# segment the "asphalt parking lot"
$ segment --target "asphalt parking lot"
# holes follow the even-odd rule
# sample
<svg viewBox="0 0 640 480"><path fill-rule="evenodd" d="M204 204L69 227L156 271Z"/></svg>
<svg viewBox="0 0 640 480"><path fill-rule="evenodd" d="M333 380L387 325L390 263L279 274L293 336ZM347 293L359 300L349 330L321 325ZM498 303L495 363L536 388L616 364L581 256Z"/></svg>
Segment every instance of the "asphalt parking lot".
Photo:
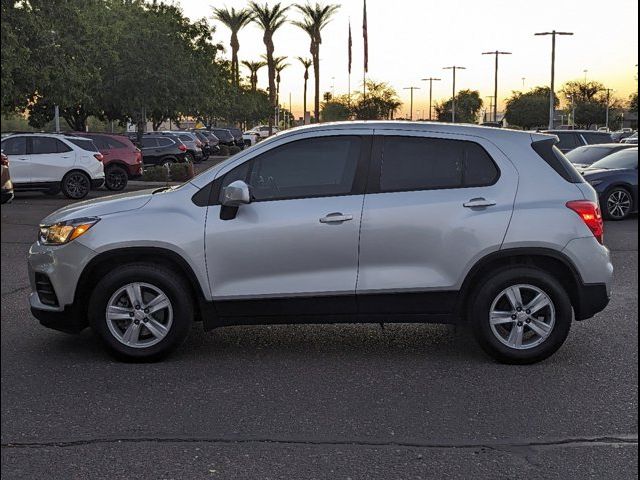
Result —
<svg viewBox="0 0 640 480"><path fill-rule="evenodd" d="M638 478L638 220L606 224L606 242L612 250L616 269L615 292L609 308L594 319L575 324L566 344L555 356L540 364L523 367L498 365L483 355L465 329L433 325L378 325L233 327L203 333L197 325L183 347L163 363L139 365L112 361L89 330L75 337L45 329L30 315L27 305L28 284L25 256L40 219L69 201L30 193L1 208L2 382L2 478L76 478L339 479L506 478Z"/></svg>

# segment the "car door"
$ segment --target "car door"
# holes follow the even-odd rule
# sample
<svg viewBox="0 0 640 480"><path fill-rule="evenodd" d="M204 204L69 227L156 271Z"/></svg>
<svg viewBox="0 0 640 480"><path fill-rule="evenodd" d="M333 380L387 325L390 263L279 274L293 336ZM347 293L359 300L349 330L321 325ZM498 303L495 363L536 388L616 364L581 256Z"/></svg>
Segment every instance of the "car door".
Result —
<svg viewBox="0 0 640 480"><path fill-rule="evenodd" d="M25 136L12 136L2 140L1 146L3 153L8 156L10 163L10 174L13 183L17 185L22 184L26 184L31 182L31 169L28 155L27 154L27 142Z"/></svg>
<svg viewBox="0 0 640 480"><path fill-rule="evenodd" d="M222 171L216 196L221 194L225 186L238 179L244 180L250 185L252 202L238 207L235 217L225 220L221 219L221 205L209 206L206 228L206 259L212 294L220 316L267 315L296 315L311 311L318 314L347 314L356 312L355 297L358 255L358 239L362 208L366 166L369 158L371 137L359 131L353 133L309 138L283 139L267 151L263 151L229 171Z"/></svg>
<svg viewBox="0 0 640 480"><path fill-rule="evenodd" d="M155 164L159 162L160 157L158 145L158 139L151 137L143 137L141 141L141 150L143 157L143 164Z"/></svg>
<svg viewBox="0 0 640 480"><path fill-rule="evenodd" d="M54 137L34 135L28 138L27 145L29 161L31 166L31 183L60 182L64 176L73 166L75 162L75 153L73 149L60 140Z"/></svg>
<svg viewBox="0 0 640 480"><path fill-rule="evenodd" d="M518 182L517 171L501 151L491 143L483 139L459 135L431 134L376 129L371 172L363 211L357 291L359 311L366 314L381 313L448 313L456 297L450 293L459 289L466 274L474 263L484 256L500 248L511 217Z"/></svg>

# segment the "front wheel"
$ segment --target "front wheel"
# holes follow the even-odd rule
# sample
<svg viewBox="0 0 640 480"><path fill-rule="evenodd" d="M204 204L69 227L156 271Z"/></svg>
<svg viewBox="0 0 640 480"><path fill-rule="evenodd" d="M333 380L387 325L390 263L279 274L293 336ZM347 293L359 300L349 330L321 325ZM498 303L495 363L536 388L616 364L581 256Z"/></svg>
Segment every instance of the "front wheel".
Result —
<svg viewBox="0 0 640 480"><path fill-rule="evenodd" d="M81 199L87 196L91 188L91 182L89 176L82 172L78 171L74 171L65 175L61 183L61 189L64 195L68 198L76 200Z"/></svg>
<svg viewBox="0 0 640 480"><path fill-rule="evenodd" d="M114 355L120 359L132 361L154 361L164 357L180 344L186 337L193 322L193 304L190 289L183 279L173 271L165 267L144 263L137 263L118 268L107 274L96 286L91 296L89 306L89 318L91 326L99 335Z"/></svg>
<svg viewBox="0 0 640 480"><path fill-rule="evenodd" d="M618 187L609 191L605 194L604 209L604 215L607 220L623 220L627 218L632 211L633 203L633 199L631 193L623 187Z"/></svg>
<svg viewBox="0 0 640 480"><path fill-rule="evenodd" d="M469 306L468 314L476 338L482 348L491 356L502 363L515 364L531 364L545 359L557 351L567 338L572 322L572 309L569 297L560 283L552 276L544 271L529 267L515 267L500 272L482 282L473 296Z"/></svg>

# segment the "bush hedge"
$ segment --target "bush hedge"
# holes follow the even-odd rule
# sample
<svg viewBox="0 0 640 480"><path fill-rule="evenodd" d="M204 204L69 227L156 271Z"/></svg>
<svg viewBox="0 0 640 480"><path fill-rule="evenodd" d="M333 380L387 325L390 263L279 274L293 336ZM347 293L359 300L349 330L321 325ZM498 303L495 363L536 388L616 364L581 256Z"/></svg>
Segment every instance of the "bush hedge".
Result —
<svg viewBox="0 0 640 480"><path fill-rule="evenodd" d="M234 155L240 152L241 150L241 148L237 146L233 146L229 148L229 151L230 155Z"/></svg>
<svg viewBox="0 0 640 480"><path fill-rule="evenodd" d="M159 166L146 167L143 172L142 179L143 181L162 182L167 182L169 179L169 173L164 166L159 165Z"/></svg>
<svg viewBox="0 0 640 480"><path fill-rule="evenodd" d="M194 168L193 163L189 162L184 163L174 163L170 165L170 177L172 181L185 181L193 178L194 174Z"/></svg>
<svg viewBox="0 0 640 480"><path fill-rule="evenodd" d="M229 156L230 152L229 150L230 150L228 146L224 145L220 145L220 150L218 153L218 155L223 156Z"/></svg>

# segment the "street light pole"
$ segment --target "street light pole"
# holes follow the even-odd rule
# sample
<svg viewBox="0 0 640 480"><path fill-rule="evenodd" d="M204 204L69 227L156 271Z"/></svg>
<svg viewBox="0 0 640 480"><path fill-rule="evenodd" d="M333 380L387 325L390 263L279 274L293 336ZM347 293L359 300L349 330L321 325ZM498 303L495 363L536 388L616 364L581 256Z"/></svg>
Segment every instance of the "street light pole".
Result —
<svg viewBox="0 0 640 480"><path fill-rule="evenodd" d="M487 96L486 98L490 99L489 100L489 108L490 116L488 121L491 121L491 114L494 110L493 109L495 96ZM494 123L495 121L495 116L493 119Z"/></svg>
<svg viewBox="0 0 640 480"><path fill-rule="evenodd" d="M556 45L556 36L560 35L563 36L570 36L575 35L571 32L559 32L555 30L549 32L545 32L535 33L535 36L552 36L552 47L551 70L550 98L549 119L549 129L554 129L555 105L555 67Z"/></svg>
<svg viewBox="0 0 640 480"><path fill-rule="evenodd" d="M483 55L495 55L495 69L494 90L494 94L493 115L493 122L497 121L497 117L498 95L498 78L499 56L502 55L511 55L511 52L504 52L497 50L493 52L484 52Z"/></svg>
<svg viewBox="0 0 640 480"><path fill-rule="evenodd" d="M419 87L411 86L412 87L407 87L403 89L406 90L410 90L410 120L413 120L413 106L414 94L414 90L418 90L420 89Z"/></svg>
<svg viewBox="0 0 640 480"><path fill-rule="evenodd" d="M430 77L428 78L422 79L422 81L428 81L429 83L429 121L433 120L432 119L432 98L433 82L436 81L441 81L441 79L439 78Z"/></svg>
<svg viewBox="0 0 640 480"><path fill-rule="evenodd" d="M456 93L456 71L459 70L465 70L466 68L467 67L459 66L452 66L450 67L444 67L444 70L452 70L453 76L453 84L452 89L453 93L452 98L452 123L455 123L455 111L456 103L455 99Z"/></svg>

